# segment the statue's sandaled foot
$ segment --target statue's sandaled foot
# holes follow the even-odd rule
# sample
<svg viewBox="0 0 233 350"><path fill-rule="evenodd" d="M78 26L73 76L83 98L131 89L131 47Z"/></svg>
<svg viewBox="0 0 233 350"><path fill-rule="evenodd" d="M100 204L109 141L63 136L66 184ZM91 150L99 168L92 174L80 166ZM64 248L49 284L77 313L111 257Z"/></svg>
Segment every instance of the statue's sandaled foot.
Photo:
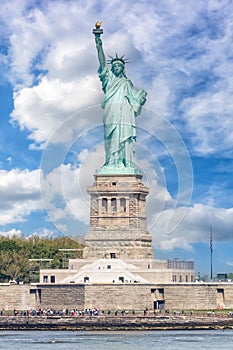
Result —
<svg viewBox="0 0 233 350"><path fill-rule="evenodd" d="M124 168L125 167L123 163L120 161L121 162L117 162L116 167L117 168Z"/></svg>
<svg viewBox="0 0 233 350"><path fill-rule="evenodd" d="M134 168L135 167L134 162L126 162L125 165L127 168Z"/></svg>

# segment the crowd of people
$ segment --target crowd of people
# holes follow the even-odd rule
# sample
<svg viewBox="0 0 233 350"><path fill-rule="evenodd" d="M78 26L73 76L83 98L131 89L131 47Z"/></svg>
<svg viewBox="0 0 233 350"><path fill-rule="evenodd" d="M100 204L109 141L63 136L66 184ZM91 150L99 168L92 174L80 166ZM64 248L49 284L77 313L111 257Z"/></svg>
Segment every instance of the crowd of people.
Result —
<svg viewBox="0 0 233 350"><path fill-rule="evenodd" d="M51 308L46 308L48 309L37 309L39 310L31 309L27 310L19 311L16 309L13 310L13 315L16 316L20 315L21 316L68 316L66 317L75 316L105 316L116 315L114 316L121 315L130 315L128 314L134 315L136 311L132 310L131 311L123 310L114 310L116 311L108 310L102 310L95 308L87 308L84 310L80 310L76 308L68 309L68 308L56 310ZM0 315L2 316L6 315L9 316L11 312L7 311L1 310Z"/></svg>
<svg viewBox="0 0 233 350"><path fill-rule="evenodd" d="M46 316L60 316L67 317L90 316L163 316L161 315L168 316L182 316L186 315L194 316L192 315L201 316L219 316L219 314L216 314L215 310L206 312L201 315L199 312L195 312L192 310L180 311L176 311L156 309L153 311L149 310L147 307L143 310L124 310L126 309L119 310L101 310L97 308L87 308L84 310L80 310L76 308L67 309L69 308L55 310L51 308L43 309L39 309L37 310L32 308L27 310L19 311L15 308L12 313L12 311L8 311L0 310L0 316ZM230 311L224 314L228 317L233 317L233 313Z"/></svg>

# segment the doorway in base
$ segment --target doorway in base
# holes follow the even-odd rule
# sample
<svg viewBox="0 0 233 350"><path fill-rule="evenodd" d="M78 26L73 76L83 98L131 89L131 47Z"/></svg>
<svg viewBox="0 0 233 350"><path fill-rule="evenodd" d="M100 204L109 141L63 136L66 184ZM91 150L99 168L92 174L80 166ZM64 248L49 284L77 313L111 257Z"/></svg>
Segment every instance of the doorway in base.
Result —
<svg viewBox="0 0 233 350"><path fill-rule="evenodd" d="M165 300L156 300L158 301L154 301L154 310L164 310L165 308Z"/></svg>

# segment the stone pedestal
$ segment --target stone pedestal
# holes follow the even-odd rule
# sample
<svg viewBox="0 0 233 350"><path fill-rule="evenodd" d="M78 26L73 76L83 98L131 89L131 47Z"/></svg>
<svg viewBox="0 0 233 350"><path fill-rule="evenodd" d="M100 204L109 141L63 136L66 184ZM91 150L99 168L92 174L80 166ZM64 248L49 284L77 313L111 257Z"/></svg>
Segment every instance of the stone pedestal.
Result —
<svg viewBox="0 0 233 350"><path fill-rule="evenodd" d="M100 175L95 175L94 185L88 188L88 192L91 197L90 222L90 230L84 238L86 246L84 253L84 257L93 258L105 258L138 259L153 258L152 239L150 234L147 230L146 217L146 197L150 190L142 184L142 176L134 174L126 175Z"/></svg>

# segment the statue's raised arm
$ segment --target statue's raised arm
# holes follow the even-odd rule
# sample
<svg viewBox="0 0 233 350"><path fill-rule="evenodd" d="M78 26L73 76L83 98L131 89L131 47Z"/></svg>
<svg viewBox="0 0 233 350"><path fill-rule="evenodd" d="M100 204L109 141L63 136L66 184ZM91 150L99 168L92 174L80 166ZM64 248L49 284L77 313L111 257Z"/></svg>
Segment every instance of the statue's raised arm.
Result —
<svg viewBox="0 0 233 350"><path fill-rule="evenodd" d="M139 115L142 107L146 101L146 93L143 89L137 90L134 88L132 83L127 77L125 71L125 65L128 61L123 56L119 57L116 53L116 57L111 57L110 61L111 69L108 68L102 45L102 41L100 37L103 32L101 28L101 22L97 22L94 31L93 29L100 66L98 71L99 75L105 95L102 105L105 111L103 116L105 145L105 164L97 173L110 174L132 174L139 173L139 170L135 168L134 159L134 143L136 140L136 126L135 117Z"/></svg>
<svg viewBox="0 0 233 350"><path fill-rule="evenodd" d="M104 68L106 64L106 60L105 55L103 50L102 41L100 37L100 36L103 32L104 31L100 28L101 26L101 22L97 22L95 26L96 27L93 31L93 33L95 36L95 41L98 55L99 63L100 63L99 72L103 71Z"/></svg>
<svg viewBox="0 0 233 350"><path fill-rule="evenodd" d="M100 65L99 70L99 72L102 72L103 71L106 64L106 60L102 45L102 41L101 38L96 36L95 39L97 51Z"/></svg>

